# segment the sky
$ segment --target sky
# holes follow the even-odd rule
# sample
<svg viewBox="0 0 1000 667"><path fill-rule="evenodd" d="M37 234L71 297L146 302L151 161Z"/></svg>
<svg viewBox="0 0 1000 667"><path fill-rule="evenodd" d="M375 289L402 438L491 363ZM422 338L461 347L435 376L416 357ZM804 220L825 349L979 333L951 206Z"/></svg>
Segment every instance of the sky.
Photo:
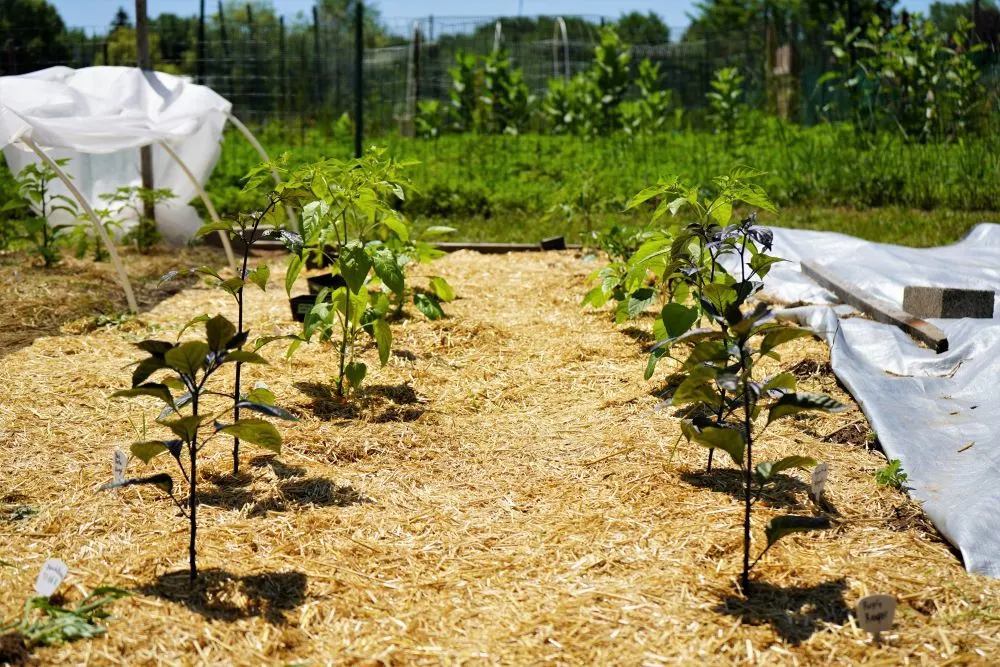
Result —
<svg viewBox="0 0 1000 667"><path fill-rule="evenodd" d="M520 9L524 15L601 15L613 17L635 10L642 12L655 11L673 28L684 28L689 23L686 14L692 10L695 0L372 0L386 18L410 18L419 17L516 15ZM119 6L124 6L130 15L134 15L134 2L130 0L47 0L56 6L65 23L71 27L102 28L109 24ZM165 11L181 15L194 15L198 12L199 0L147 0L148 11L152 17ZM301 11L309 11L315 0L271 0L280 14L292 16ZM909 10L926 12L932 0L902 0L898 6ZM217 0L206 0L207 7L211 12L217 6Z"/></svg>

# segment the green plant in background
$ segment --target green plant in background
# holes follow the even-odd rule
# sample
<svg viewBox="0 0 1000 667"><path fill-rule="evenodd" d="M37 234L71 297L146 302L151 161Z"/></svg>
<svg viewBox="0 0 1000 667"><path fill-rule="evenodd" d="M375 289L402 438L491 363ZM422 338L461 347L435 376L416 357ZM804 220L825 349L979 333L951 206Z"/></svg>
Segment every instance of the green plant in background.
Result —
<svg viewBox="0 0 1000 667"><path fill-rule="evenodd" d="M767 428L778 420L806 411L837 412L847 407L826 396L797 392L795 377L787 372L763 377L759 365L764 357L778 358L777 348L794 339L812 335L807 331L773 323L773 313L765 302L751 306L749 300L760 290L766 270L779 259L768 255L774 235L756 225L756 215L739 218L733 205L742 203L766 209L774 208L763 189L748 182L760 173L741 168L715 180L720 193L711 199L699 199L697 188L685 188L674 178L639 194L637 198L651 198L650 189L666 196L660 206L675 213L691 207L697 220L675 231L670 249L656 251L676 256L676 246L687 246L686 254L695 261L689 266L698 279L692 281L691 306L675 302L664 307L661 317L664 336L653 348L652 362L664 355L677 362L682 380L665 404L681 409L684 417L681 428L684 438L708 448L710 456L716 448L725 451L742 471L744 500L742 590L749 596L749 575L752 568L779 539L791 533L828 528L829 520L823 517L779 516L772 518L765 528L766 546L751 564L751 511L766 487L780 471L814 467L818 462L807 456L789 456L779 460L755 463L755 449ZM684 359L674 358L672 351L681 348L688 353ZM695 328L695 323L707 319L708 327ZM730 271L721 264L723 258L729 259ZM757 422L766 410L767 418L763 425Z"/></svg>
<svg viewBox="0 0 1000 667"><path fill-rule="evenodd" d="M120 226L126 217L130 217L126 212L130 211L137 224L126 234L123 240L127 243L132 243L140 253L147 254L161 239L155 220L145 216L146 205L155 206L168 201L174 197L173 192L168 188L153 189L136 186L118 187L114 192L100 195L101 199L107 203L107 218L112 219Z"/></svg>
<svg viewBox="0 0 1000 667"><path fill-rule="evenodd" d="M724 135L730 141L738 128L738 124L745 111L742 86L744 78L735 67L727 67L716 71L713 79L710 83L712 90L706 94L710 104L709 120L712 124L715 132Z"/></svg>
<svg viewBox="0 0 1000 667"><path fill-rule="evenodd" d="M608 26L600 30L598 44L595 48L593 65L586 75L594 86L594 112L595 118L593 124L595 132L601 134L621 129L623 123L620 105L625 100L631 81L629 69L631 60L631 55L628 45L624 43L612 27Z"/></svg>
<svg viewBox="0 0 1000 667"><path fill-rule="evenodd" d="M636 82L640 95L637 100L623 103L624 129L631 135L643 134L650 135L661 133L669 128L671 124L680 125L683 114L683 109L678 108L676 113L671 113L672 101L672 90L661 87L660 63L652 63L648 58L640 62L638 78Z"/></svg>
<svg viewBox="0 0 1000 667"><path fill-rule="evenodd" d="M405 293L405 275L398 256L380 239L392 237L405 244L409 239L409 229L404 219L391 205L392 197L402 200L405 196L399 175L400 164L385 158L384 151L373 149L361 158L346 162L327 160L307 165L292 174L287 185L308 194L309 201L302 208L302 245L290 260L285 279L286 291L290 292L296 279L307 262L330 266L332 274L343 277L344 286L321 290L304 322L303 339L308 340L318 334L322 341L338 337L338 370L335 382L338 397L345 395L345 382L355 391L367 374L367 365L356 358L356 341L363 332L375 340L382 366L388 361L393 336L386 319L390 307L389 296L381 287L398 296ZM289 351L294 351L300 341L294 341Z"/></svg>
<svg viewBox="0 0 1000 667"><path fill-rule="evenodd" d="M473 131L477 126L477 113L480 82L476 55L459 51L455 56L455 65L449 69L451 84L449 91L449 110L454 129L460 132Z"/></svg>
<svg viewBox="0 0 1000 667"><path fill-rule="evenodd" d="M414 125L415 135L420 138L427 139L437 138L440 134L443 123L443 111L439 100L423 100L418 103L417 112L414 121Z"/></svg>
<svg viewBox="0 0 1000 667"><path fill-rule="evenodd" d="M35 646L48 646L97 637L106 633L107 629L96 622L111 617L105 608L117 599L130 595L126 590L110 587L98 587L70 609L53 602L47 597L41 596L33 597L26 601L21 619L0 624L0 643L9 655L17 649L9 643L18 642L25 658ZM3 642L5 637L11 638Z"/></svg>
<svg viewBox="0 0 1000 667"><path fill-rule="evenodd" d="M489 133L517 134L525 128L529 118L532 99L522 69L513 67L509 53L505 50L497 50L486 56L482 64L482 94L479 101L482 107L482 129Z"/></svg>
<svg viewBox="0 0 1000 667"><path fill-rule="evenodd" d="M908 480L908 475L903 471L900 460L893 458L888 465L878 470L875 475L876 483L880 486L890 487L898 490L903 488Z"/></svg>
<svg viewBox="0 0 1000 667"><path fill-rule="evenodd" d="M32 163L23 168L16 177L16 196L7 201L0 210L21 217L21 229L9 235L10 241L20 240L28 244L32 253L41 257L45 268L50 268L60 261L61 255L58 249L58 232L73 224L50 226L48 219L52 214L61 212L70 216L75 220L79 217L77 203L67 196L52 192L52 184L58 177L54 170L44 163ZM58 166L62 167L69 163L69 159L60 159L55 161Z"/></svg>
<svg viewBox="0 0 1000 667"><path fill-rule="evenodd" d="M194 318L181 332L196 323L205 322L205 340L173 343L157 340L142 341L136 345L149 355L137 363L132 375L131 388L113 393L114 397L151 396L166 404L156 421L171 431L175 438L147 440L132 443L131 454L146 463L165 452L170 454L188 485L187 509L174 495L174 479L169 473L158 473L147 477L116 480L101 488L108 489L139 485L152 485L166 492L189 522L189 563L191 580L197 577L196 550L198 495L198 454L218 435L234 437L280 454L282 439L276 428L265 419L243 418L227 424L217 420L232 409L232 401L237 400L240 408L276 418L295 420L294 416L273 404L273 395L265 390L251 393L247 400L239 400L239 395L218 391L209 385L209 380L226 364L244 363L267 364L266 360L256 353L238 349L247 341L247 332L239 333L230 321L220 315L208 319L204 316ZM221 409L213 409L209 400L219 398L226 401ZM167 376L160 381L148 381L163 370ZM173 391L183 391L188 400L175 399ZM186 448L187 469L183 461Z"/></svg>

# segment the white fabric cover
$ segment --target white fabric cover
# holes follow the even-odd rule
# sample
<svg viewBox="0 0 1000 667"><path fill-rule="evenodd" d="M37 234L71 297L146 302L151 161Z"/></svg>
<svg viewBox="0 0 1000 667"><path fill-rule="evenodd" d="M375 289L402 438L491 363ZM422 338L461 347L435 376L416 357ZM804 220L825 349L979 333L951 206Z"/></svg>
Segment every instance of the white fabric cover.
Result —
<svg viewBox="0 0 1000 667"><path fill-rule="evenodd" d="M171 145L202 185L206 182L221 152L221 136L231 104L207 87L192 84L178 76L123 67L92 67L75 70L67 67L55 67L24 75L0 77L0 146L13 173L40 159L19 140L27 135L54 158L71 158L64 169L95 209L108 207L99 195L114 192L117 187L141 185L139 147L152 145L155 187L172 189L176 198L156 209L161 234L170 242L182 243L190 239L201 223L195 209L186 205L198 192L172 158L155 143L163 140ZM69 195L61 183L56 183L53 191Z"/></svg>
<svg viewBox="0 0 1000 667"><path fill-rule="evenodd" d="M848 306L802 305L781 312L822 334L831 346L832 369L859 403L889 459L900 459L911 493L944 536L961 551L967 570L1000 578L1000 403L996 399L1000 377L1000 302L995 302L993 319L929 319L947 334L950 349L941 355L919 345L897 328L860 317ZM1000 290L1000 225L980 224L961 241L950 246L920 249L874 243L835 233L774 228L774 254L792 261L776 265L765 281L766 292L788 304L834 304L838 299L800 273L800 260L814 260L870 292L901 307L904 286L916 285ZM831 484L836 485L836 471L831 471Z"/></svg>

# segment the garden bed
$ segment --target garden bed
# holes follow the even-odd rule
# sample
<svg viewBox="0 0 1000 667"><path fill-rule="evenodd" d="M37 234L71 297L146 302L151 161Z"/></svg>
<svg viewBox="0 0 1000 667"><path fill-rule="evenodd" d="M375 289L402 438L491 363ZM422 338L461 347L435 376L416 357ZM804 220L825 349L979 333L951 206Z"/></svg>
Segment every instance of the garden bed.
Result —
<svg viewBox="0 0 1000 667"><path fill-rule="evenodd" d="M200 581L190 590L186 570L187 530L173 505L147 489L97 493L111 478L112 451L126 448L154 412L143 400L111 401L106 396L128 384L124 365L140 356L130 344L148 337L171 339L192 315L231 310L229 295L196 283L160 302L151 280L146 311L123 325L66 327L89 314L73 310L5 332L0 361L0 559L13 567L0 567L0 618L17 616L44 559L59 556L71 567L64 590L70 599L103 583L135 592L114 604L106 638L38 651L42 661L138 664L185 662L254 664L288 662L446 662L618 664L772 662L994 662L1000 654L1000 582L968 573L905 494L874 482L886 459L870 449L865 420L853 402L847 412L779 421L760 443L769 458L803 452L830 464L826 511L838 524L833 531L785 538L755 568L756 592L749 603L738 592L741 502L739 477L728 461L706 475L704 449L677 443L679 424L667 411L652 411L667 380L665 361L651 383L642 381L651 320L623 328L578 305L595 264L571 252L488 256L459 252L435 262L433 272L448 279L459 296L443 321L429 322L415 310L393 325L394 352L380 371L374 347L363 354L373 370L355 399L344 404L332 397L333 351L316 344L302 347L288 365L277 347L264 349L273 367L243 369L250 383L260 378L301 421L284 427L283 455L250 457L240 477L231 476L228 447L217 444L204 460L199 533ZM785 346L782 363L798 375L800 388L851 402L830 373L826 345L808 338ZM899 598L896 627L881 647L874 647L851 618L858 597L889 593ZM248 301L247 321L258 335L296 331L279 279L268 292ZM808 504L804 484L788 478L755 515L756 529L784 508ZM166 254L147 263L158 271L190 264ZM27 290L44 273L20 267ZM102 293L117 299L117 287L102 273ZM130 474L146 469L133 459Z"/></svg>

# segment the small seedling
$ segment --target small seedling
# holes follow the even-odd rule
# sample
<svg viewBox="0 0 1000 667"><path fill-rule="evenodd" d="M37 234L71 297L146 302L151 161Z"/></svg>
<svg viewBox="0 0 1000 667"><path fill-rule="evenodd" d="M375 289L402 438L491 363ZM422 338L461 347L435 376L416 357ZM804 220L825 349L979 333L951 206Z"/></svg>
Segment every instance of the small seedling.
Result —
<svg viewBox="0 0 1000 667"><path fill-rule="evenodd" d="M23 211L30 214L32 206L39 214L29 216L23 220L21 232L12 236L12 240L18 239L26 241L31 245L31 252L41 257L45 268L50 268L60 261L61 256L57 247L58 233L73 224L50 227L48 217L57 212L64 212L76 220L79 214L76 202L67 196L60 194L52 194L52 184L58 177L55 171L45 163L32 163L22 169L16 179L18 196L7 201L0 210L10 212ZM69 163L69 159L60 159L55 161L58 166L62 167Z"/></svg>
<svg viewBox="0 0 1000 667"><path fill-rule="evenodd" d="M908 480L908 474L902 470L900 459L892 459L888 465L878 470L875 475L876 481L879 486L887 487L899 490L903 488Z"/></svg>
<svg viewBox="0 0 1000 667"><path fill-rule="evenodd" d="M273 394L258 392L247 400L238 399L239 394L219 392L209 387L209 379L226 364L239 362L261 364L267 363L259 354L240 349L248 336L247 332L238 333L235 326L221 315L210 319L196 318L193 322L205 322L205 340L177 343L149 339L136 345L150 356L139 361L132 374L132 388L116 392L115 397L151 396L166 404L157 421L175 435L173 439L148 440L132 443L131 454L146 463L165 452L170 454L188 485L187 507L174 496L174 478L169 473L158 473L147 477L118 480L103 486L102 490L139 485L151 485L160 489L171 498L181 513L189 520L190 534L189 553L190 575L193 580L197 575L196 559L198 455L215 436L228 435L277 453L281 451L282 438L274 425L263 419L240 419L231 424L219 423L218 418L228 411L235 399L239 408L282 419L295 420L294 416L273 404ZM228 407L212 411L206 403L210 397L218 397L230 402ZM168 375L159 382L147 381L161 371ZM186 449L188 463L186 469L182 460ZM175 399L173 389L185 392Z"/></svg>
<svg viewBox="0 0 1000 667"><path fill-rule="evenodd" d="M125 242L133 243L139 252L146 255L161 239L155 220L146 216L146 209L168 201L174 197L173 192L169 189L152 189L139 186L118 187L115 192L99 195L107 204L107 209L103 217L120 227L123 212L130 211L137 221L136 225L124 238Z"/></svg>

